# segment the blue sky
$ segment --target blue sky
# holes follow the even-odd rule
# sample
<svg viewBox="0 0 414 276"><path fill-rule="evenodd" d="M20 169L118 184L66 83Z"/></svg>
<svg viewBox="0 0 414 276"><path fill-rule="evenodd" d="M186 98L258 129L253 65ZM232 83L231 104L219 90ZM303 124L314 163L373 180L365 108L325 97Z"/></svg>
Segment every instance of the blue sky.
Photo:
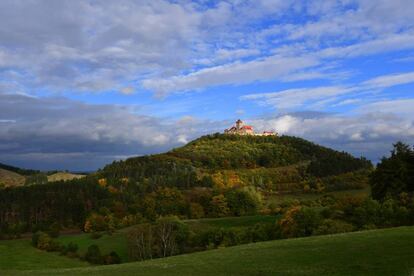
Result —
<svg viewBox="0 0 414 276"><path fill-rule="evenodd" d="M221 131L239 117L259 130L272 129L282 134L299 136L318 143L377 161L390 150L392 143L399 140L414 144L414 4L411 0L377 1L370 0L294 1L285 0L227 1L173 1L155 0L85 1L81 0L41 1L3 0L0 6L0 162L40 169L89 170L99 168L115 159L164 151L181 145L203 134Z"/></svg>

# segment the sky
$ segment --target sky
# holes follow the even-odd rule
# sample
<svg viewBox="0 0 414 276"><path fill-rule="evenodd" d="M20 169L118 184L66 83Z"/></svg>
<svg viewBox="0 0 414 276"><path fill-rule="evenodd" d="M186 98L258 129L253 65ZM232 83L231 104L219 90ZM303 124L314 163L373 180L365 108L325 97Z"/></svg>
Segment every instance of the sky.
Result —
<svg viewBox="0 0 414 276"><path fill-rule="evenodd" d="M229 1L103 0L1 0L0 5L0 162L22 167L45 170L64 169L75 171L95 170L113 161L139 155L158 153L180 146L202 135L222 131L239 118L254 126L257 131L273 130L281 134L298 136L335 149L366 157L376 162L390 151L393 143L399 140L414 145L414 2L410 0L325 0L300 1L280 0Z"/></svg>

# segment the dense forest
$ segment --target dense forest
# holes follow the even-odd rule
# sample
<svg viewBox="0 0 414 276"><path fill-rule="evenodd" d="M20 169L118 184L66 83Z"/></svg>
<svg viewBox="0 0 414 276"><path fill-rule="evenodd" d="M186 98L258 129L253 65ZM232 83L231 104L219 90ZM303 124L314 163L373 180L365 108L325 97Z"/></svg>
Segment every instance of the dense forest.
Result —
<svg viewBox="0 0 414 276"><path fill-rule="evenodd" d="M131 225L143 221L153 221L162 216L174 215L185 218L237 216L256 213L264 209L263 199L269 194L276 192L304 192L315 193L335 190L361 188L367 185L368 175L372 169L371 163L363 158L356 158L345 152L340 152L320 146L300 138L286 136L276 137L262 137L215 134L202 137L184 146L163 154L131 158L124 161L117 161L82 179L44 184L44 176L36 186L36 173L31 178L31 186L4 189L0 190L0 220L2 232L10 237L26 231L45 230L56 221L64 228L78 227L85 231L110 231L119 227Z"/></svg>

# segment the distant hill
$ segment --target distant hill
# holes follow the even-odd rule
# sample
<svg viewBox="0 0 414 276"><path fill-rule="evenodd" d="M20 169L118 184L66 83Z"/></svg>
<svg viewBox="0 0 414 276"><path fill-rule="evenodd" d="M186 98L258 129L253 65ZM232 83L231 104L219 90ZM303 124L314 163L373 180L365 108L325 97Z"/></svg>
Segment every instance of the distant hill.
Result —
<svg viewBox="0 0 414 276"><path fill-rule="evenodd" d="M0 169L2 169L10 171L17 173L21 175L31 175L39 173L40 171L37 170L25 169L20 168L13 166L1 163L0 164Z"/></svg>
<svg viewBox="0 0 414 276"><path fill-rule="evenodd" d="M5 187L15 187L24 185L25 181L25 177L15 172L0 168L0 188Z"/></svg>
<svg viewBox="0 0 414 276"><path fill-rule="evenodd" d="M85 177L85 175L75 174L67 172L58 172L51 175L48 175L47 178L48 182L62 181L66 181L75 179L79 179Z"/></svg>
<svg viewBox="0 0 414 276"><path fill-rule="evenodd" d="M0 163L0 188L11 187L15 187L25 185L31 185L46 184L47 182L66 181L83 178L87 175L77 174L66 172L53 171L47 172L43 172L35 170L25 169L20 168Z"/></svg>

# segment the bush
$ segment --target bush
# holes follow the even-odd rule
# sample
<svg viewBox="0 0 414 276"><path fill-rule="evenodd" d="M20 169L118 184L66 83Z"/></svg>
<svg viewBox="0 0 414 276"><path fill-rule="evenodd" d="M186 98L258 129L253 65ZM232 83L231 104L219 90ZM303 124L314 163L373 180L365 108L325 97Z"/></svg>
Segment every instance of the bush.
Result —
<svg viewBox="0 0 414 276"><path fill-rule="evenodd" d="M55 238L59 236L61 228L60 224L58 222L54 222L49 228L48 234L53 238Z"/></svg>
<svg viewBox="0 0 414 276"><path fill-rule="evenodd" d="M250 215L256 214L260 208L262 204L262 197L260 193L255 188L251 187L246 187L241 189L233 189L226 192L225 195L229 209L232 214L237 216Z"/></svg>
<svg viewBox="0 0 414 276"><path fill-rule="evenodd" d="M88 262L94 264L102 264L103 262L103 260L100 249L99 248L97 245L92 245L90 246L89 246L87 251L85 254L84 259Z"/></svg>
<svg viewBox="0 0 414 276"><path fill-rule="evenodd" d="M120 258L116 252L112 251L109 255L105 255L103 258L103 261L105 265L115 264L119 264L121 263L121 259Z"/></svg>
<svg viewBox="0 0 414 276"><path fill-rule="evenodd" d="M72 242L71 241L68 245L64 246L61 247L61 253L64 255L72 255L76 254L76 253L78 250L78 245Z"/></svg>
<svg viewBox="0 0 414 276"><path fill-rule="evenodd" d="M321 216L318 208L312 207L293 206L288 210L286 212L282 218L278 223L280 227L281 231L283 237L287 238L308 236L312 235L314 230L319 226L321 221Z"/></svg>
<svg viewBox="0 0 414 276"><path fill-rule="evenodd" d="M313 234L316 235L321 235L332 234L350 232L354 230L354 226L351 224L343 221L330 219L325 219L314 232Z"/></svg>
<svg viewBox="0 0 414 276"><path fill-rule="evenodd" d="M39 249L44 250L48 250L49 247L52 241L51 237L46 233L42 232L38 232L37 235L38 235L37 238L36 247ZM32 240L33 242L33 239Z"/></svg>
<svg viewBox="0 0 414 276"><path fill-rule="evenodd" d="M39 231L37 232L32 234L32 246L37 248L39 237L41 232Z"/></svg>
<svg viewBox="0 0 414 276"><path fill-rule="evenodd" d="M51 252L56 251L60 251L62 247L62 246L58 241L54 240L51 239L47 248L46 247L46 251Z"/></svg>

